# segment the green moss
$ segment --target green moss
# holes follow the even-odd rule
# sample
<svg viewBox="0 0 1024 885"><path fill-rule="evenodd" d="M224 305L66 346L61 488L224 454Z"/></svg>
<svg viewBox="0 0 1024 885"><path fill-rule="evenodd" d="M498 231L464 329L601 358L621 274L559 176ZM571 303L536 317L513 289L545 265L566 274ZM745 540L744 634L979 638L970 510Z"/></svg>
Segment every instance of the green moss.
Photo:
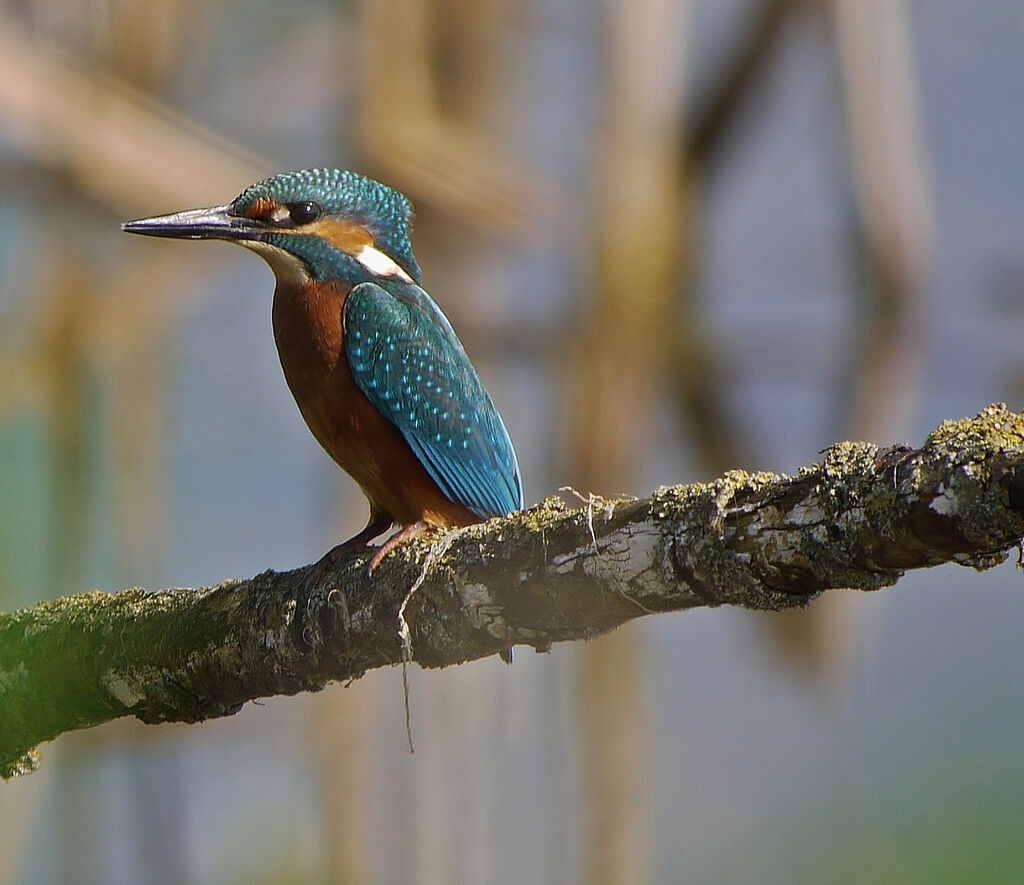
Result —
<svg viewBox="0 0 1024 885"><path fill-rule="evenodd" d="M39 769L41 762L41 757L38 748L33 748L15 759L0 763L0 779L5 780L14 777L24 776Z"/></svg>

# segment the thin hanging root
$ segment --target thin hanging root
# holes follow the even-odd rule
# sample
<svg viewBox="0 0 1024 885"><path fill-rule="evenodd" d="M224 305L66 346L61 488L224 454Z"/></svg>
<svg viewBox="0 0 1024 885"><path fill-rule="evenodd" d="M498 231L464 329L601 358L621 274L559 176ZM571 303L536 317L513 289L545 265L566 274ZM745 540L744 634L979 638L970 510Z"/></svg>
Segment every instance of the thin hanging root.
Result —
<svg viewBox="0 0 1024 885"><path fill-rule="evenodd" d="M423 583L430 569L445 555L461 532L461 529L452 529L433 542L423 562L420 573L403 599L398 612L399 635L402 652L402 672L406 729L409 749L410 753L414 753L414 747L411 728L410 688L407 666L412 659L412 647L410 627L405 615L407 607L413 596Z"/></svg>

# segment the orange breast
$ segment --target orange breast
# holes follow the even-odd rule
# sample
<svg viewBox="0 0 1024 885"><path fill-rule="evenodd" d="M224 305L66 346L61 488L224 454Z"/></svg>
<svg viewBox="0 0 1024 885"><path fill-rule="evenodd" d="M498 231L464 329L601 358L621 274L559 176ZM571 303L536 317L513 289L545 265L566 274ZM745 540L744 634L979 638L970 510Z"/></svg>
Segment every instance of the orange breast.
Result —
<svg viewBox="0 0 1024 885"><path fill-rule="evenodd" d="M340 284L310 283L299 288L279 285L275 291L273 307L274 334L286 381L311 432L328 454L360 485L374 509L391 515L399 523L410 524L422 519L429 523L446 527L468 525L481 520L465 507L448 499L423 467L398 430L370 402L354 382L344 350L342 312L348 288Z"/></svg>

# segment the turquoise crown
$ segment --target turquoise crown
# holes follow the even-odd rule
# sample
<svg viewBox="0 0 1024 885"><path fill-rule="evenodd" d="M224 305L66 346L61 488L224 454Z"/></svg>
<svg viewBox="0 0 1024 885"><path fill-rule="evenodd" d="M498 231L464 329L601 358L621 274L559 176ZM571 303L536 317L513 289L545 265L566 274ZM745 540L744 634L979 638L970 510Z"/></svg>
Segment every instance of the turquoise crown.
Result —
<svg viewBox="0 0 1024 885"><path fill-rule="evenodd" d="M421 278L421 272L412 250L409 234L413 212L411 203L403 194L379 182L350 171L324 168L303 170L276 175L251 185L242 192L232 204L235 212L243 215L247 208L262 198L271 199L281 204L312 201L320 205L325 214L352 218L367 227L378 246L403 267L418 284Z"/></svg>

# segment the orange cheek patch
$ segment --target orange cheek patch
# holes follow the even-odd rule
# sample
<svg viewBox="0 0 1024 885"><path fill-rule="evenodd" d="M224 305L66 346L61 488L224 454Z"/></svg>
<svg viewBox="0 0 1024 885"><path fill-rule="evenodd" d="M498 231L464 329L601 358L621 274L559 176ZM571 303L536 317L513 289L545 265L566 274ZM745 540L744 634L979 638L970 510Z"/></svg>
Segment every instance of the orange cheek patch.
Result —
<svg viewBox="0 0 1024 885"><path fill-rule="evenodd" d="M358 254L364 246L373 246L374 239L371 233L360 223L345 219L328 217L297 228L297 232L318 236L339 250L352 254Z"/></svg>

